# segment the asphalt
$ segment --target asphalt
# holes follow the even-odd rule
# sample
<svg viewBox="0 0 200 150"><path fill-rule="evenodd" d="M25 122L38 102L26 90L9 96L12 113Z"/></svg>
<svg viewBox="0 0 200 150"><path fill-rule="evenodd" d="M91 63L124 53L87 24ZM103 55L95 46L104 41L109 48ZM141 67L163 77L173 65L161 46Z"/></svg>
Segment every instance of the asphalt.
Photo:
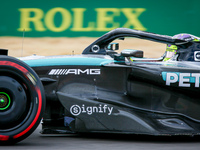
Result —
<svg viewBox="0 0 200 150"><path fill-rule="evenodd" d="M30 137L14 145L10 146L0 146L0 150L95 150L133 150L198 150L200 147L200 136L191 137L187 136L181 137L166 137L144 136L133 135L107 134L97 134L87 135L89 134L81 135L66 134L64 135L43 135L38 132L41 130L41 124Z"/></svg>

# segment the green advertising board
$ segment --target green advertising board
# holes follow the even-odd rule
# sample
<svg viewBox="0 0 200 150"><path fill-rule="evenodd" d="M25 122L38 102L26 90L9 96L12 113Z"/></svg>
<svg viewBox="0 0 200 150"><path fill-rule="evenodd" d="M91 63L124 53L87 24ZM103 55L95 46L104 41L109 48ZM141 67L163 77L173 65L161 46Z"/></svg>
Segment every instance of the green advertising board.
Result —
<svg viewBox="0 0 200 150"><path fill-rule="evenodd" d="M198 0L159 0L106 0L75 0L71 1L65 0L22 0L14 1L16 0L8 0L2 2L0 6L1 21L0 26L0 36L22 36L24 31L26 37L44 37L48 36L53 37L78 37L82 36L91 37L98 37L111 30L117 28L122 27L168 35L172 35L180 33L189 33L200 36L200 31L199 27L200 21L199 17L200 11L199 7L200 1Z"/></svg>

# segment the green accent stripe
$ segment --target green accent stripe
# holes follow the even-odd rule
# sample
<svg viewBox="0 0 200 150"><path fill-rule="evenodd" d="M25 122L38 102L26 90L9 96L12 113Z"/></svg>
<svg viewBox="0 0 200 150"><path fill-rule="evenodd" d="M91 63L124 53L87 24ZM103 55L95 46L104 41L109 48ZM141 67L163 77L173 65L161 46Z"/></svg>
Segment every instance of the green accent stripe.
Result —
<svg viewBox="0 0 200 150"><path fill-rule="evenodd" d="M6 93L4 92L0 92L0 94L5 95L8 99L8 103L4 108L0 108L0 110L4 110L8 108L10 106L11 102L10 96Z"/></svg>
<svg viewBox="0 0 200 150"><path fill-rule="evenodd" d="M85 65L96 66L100 66L104 64L104 65L109 63L114 62L114 60L101 58L97 58L81 57L66 57L62 58L62 57L60 58L46 58L38 59L28 60L24 60L24 62L28 64L28 65L32 67L49 66L55 66L72 65Z"/></svg>

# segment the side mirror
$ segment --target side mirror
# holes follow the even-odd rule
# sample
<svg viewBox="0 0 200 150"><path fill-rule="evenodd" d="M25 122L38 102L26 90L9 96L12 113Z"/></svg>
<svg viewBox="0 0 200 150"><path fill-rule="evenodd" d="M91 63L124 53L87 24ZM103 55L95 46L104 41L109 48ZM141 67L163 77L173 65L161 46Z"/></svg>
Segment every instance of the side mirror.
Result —
<svg viewBox="0 0 200 150"><path fill-rule="evenodd" d="M0 55L8 55L8 50L6 49L0 49Z"/></svg>
<svg viewBox="0 0 200 150"><path fill-rule="evenodd" d="M119 43L110 43L107 48L109 50L118 50L119 48Z"/></svg>
<svg viewBox="0 0 200 150"><path fill-rule="evenodd" d="M132 57L143 58L143 51L139 50L123 49L125 50L122 50L121 55L121 56L128 57Z"/></svg>

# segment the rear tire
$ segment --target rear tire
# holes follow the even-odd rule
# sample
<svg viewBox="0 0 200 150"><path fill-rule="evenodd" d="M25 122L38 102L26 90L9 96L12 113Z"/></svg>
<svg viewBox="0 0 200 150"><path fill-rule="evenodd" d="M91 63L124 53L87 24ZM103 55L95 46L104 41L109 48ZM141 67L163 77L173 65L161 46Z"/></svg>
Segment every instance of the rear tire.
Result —
<svg viewBox="0 0 200 150"><path fill-rule="evenodd" d="M44 112L45 100L44 90L41 82L39 78L35 72L28 65L21 61L15 58L7 56L0 56L0 144L12 144L20 141L24 139L30 135L37 127L40 123L43 112Z"/></svg>

